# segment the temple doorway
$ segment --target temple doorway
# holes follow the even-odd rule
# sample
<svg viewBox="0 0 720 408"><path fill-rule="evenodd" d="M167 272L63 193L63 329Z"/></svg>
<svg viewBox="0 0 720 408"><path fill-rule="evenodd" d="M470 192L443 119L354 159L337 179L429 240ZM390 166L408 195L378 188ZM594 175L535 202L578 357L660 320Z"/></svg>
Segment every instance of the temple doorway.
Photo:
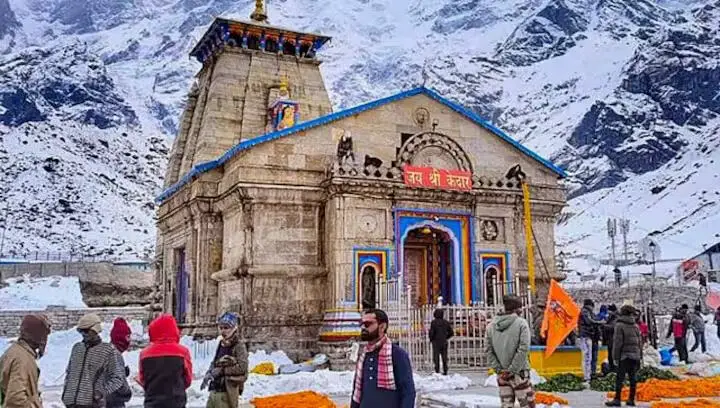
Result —
<svg viewBox="0 0 720 408"><path fill-rule="evenodd" d="M454 299L453 292L454 248L453 241L447 232L428 226L424 226L409 231L403 245L403 265L405 281L411 288L412 303L415 305L436 304L441 296L443 304L463 303L458 299Z"/></svg>
<svg viewBox="0 0 720 408"><path fill-rule="evenodd" d="M361 273L361 303L363 310L373 309L376 308L377 302L376 283L377 285L377 273L374 267L368 265L364 267Z"/></svg>
<svg viewBox="0 0 720 408"><path fill-rule="evenodd" d="M496 292L501 289L501 285L498 285L498 269L494 266L489 266L485 272L485 285L486 301L487 305L492 305L496 304L496 298L499 294L501 296L503 295Z"/></svg>
<svg viewBox="0 0 720 408"><path fill-rule="evenodd" d="M186 318L189 286L189 282L185 259L185 248L176 250L176 288L173 301L175 308L174 307L176 321L179 323L184 323Z"/></svg>

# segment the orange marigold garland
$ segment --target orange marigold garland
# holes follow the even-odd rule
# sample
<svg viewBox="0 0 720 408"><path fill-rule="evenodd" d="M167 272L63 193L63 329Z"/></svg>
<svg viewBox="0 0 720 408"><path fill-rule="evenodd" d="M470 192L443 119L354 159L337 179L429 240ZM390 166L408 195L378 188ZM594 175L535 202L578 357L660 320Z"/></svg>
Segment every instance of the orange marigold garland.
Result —
<svg viewBox="0 0 720 408"><path fill-rule="evenodd" d="M651 408L720 408L720 402L706 399L697 399L695 400L691 400L676 402L656 402L652 403Z"/></svg>
<svg viewBox="0 0 720 408"><path fill-rule="evenodd" d="M645 402L656 401L664 398L711 397L720 397L720 377L713 377L711 378L677 380L665 380L651 379L643 383L638 383L637 388L636 400ZM625 387L622 391L622 400L628 399L629 388ZM609 398L614 398L615 394L613 391L607 394Z"/></svg>
<svg viewBox="0 0 720 408"><path fill-rule="evenodd" d="M267 397L254 398L251 401L255 408L337 408L336 404L327 396L311 391L304 391L302 392L283 394Z"/></svg>
<svg viewBox="0 0 720 408"><path fill-rule="evenodd" d="M565 399L550 393L540 392L535 392L535 402L539 404L552 405L553 403L557 403L563 405L567 405L570 403Z"/></svg>

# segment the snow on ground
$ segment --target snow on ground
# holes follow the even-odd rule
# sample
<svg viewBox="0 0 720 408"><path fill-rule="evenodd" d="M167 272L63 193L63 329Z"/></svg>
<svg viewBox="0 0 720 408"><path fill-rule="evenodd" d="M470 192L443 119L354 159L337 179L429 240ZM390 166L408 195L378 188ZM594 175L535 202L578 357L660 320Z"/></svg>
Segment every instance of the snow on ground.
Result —
<svg viewBox="0 0 720 408"><path fill-rule="evenodd" d="M64 306L68 308L83 308L87 307L83 301L78 278L74 277L58 277L31 278L28 276L11 278L5 281L10 285L0 290L0 310L43 310L48 306Z"/></svg>
<svg viewBox="0 0 720 408"><path fill-rule="evenodd" d="M717 325L713 324L714 316L709 314L704 317L706 322L705 329L705 337L707 349L706 357L710 356L714 360L720 361L720 340L718 337L718 329ZM693 347L695 344L694 334L688 334L687 341L689 349ZM701 359L697 357L693 358L694 353L690 353L691 361L701 361ZM700 351L699 346L696 351Z"/></svg>
<svg viewBox="0 0 720 408"><path fill-rule="evenodd" d="M438 394L432 396L433 401L441 402L447 404L451 404L456 407L475 408L499 408L501 405L499 396L472 394L459 395L457 394ZM556 403L549 406L553 408L567 407ZM546 404L537 404L536 408L546 408Z"/></svg>
<svg viewBox="0 0 720 408"><path fill-rule="evenodd" d="M291 364L294 362L282 351L274 351L269 354L265 350L261 350L256 352L250 353L248 361L250 369L264 362L272 362L276 369L281 366Z"/></svg>
<svg viewBox="0 0 720 408"><path fill-rule="evenodd" d="M246 382L243 397L248 400L252 398L305 390L310 390L337 396L348 396L352 390L353 372L335 372L327 370L320 370L313 373L300 372L296 374L268 376L251 374ZM59 402L66 369L72 345L82 338L75 329L51 332L45 354L38 362L41 370L40 381L46 408L63 407ZM207 391L200 391L201 380L211 363L218 340L198 342L187 336L183 336L180 342L191 351L195 381L188 391L189 407L204 407L207 399ZM425 376L416 374L415 380L418 391L423 392L445 390L467 389L471 384L471 380L464 376L455 374L448 376L435 375ZM130 381L133 388L134 397L128 407L142 406L142 389L132 380L138 373L139 349L124 353L124 359L130 370ZM263 362L269 361L279 366L293 363L283 351L270 352L258 351L249 354L249 369ZM130 321L133 340L148 340L140 321ZM13 339L0 337L0 354L5 351ZM109 334L112 324L105 323L101 335L105 341L109 341Z"/></svg>

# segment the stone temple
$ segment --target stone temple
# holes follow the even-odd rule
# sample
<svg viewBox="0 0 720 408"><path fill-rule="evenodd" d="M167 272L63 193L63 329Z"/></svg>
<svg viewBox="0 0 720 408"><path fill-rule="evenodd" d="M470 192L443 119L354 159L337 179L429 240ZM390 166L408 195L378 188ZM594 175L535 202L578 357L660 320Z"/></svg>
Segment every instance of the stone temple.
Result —
<svg viewBox="0 0 720 408"><path fill-rule="evenodd" d="M560 182L565 173L468 109L425 87L414 88L346 110L334 111L321 74L319 53L330 37L271 26L260 4L249 22L216 19L190 54L203 64L188 98L171 154L163 192L159 195L156 277L163 309L174 314L186 332L200 335L214 326L216 316L224 310L236 311L243 317L245 337L256 343L268 343L289 350L317 342L324 311L339 308L359 310L377 302L376 283L393 279L410 288L414 305L442 302L453 304L491 303L494 294L489 283L493 279L512 281L517 276L526 280L528 275L522 192L518 178L508 174L509 169L522 173L530 191L536 257L543 256L536 275L541 288L555 272L554 225L567 197Z"/></svg>

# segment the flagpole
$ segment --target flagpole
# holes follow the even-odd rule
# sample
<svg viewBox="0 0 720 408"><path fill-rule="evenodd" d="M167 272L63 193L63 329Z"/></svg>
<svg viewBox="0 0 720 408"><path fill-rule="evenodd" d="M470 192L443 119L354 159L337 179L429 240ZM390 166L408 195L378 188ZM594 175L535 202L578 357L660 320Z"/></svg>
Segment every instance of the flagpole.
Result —
<svg viewBox="0 0 720 408"><path fill-rule="evenodd" d="M529 287L534 295L536 291L535 278L535 273L534 252L532 234L532 223L530 203L530 196L529 187L524 178L521 182L523 196L524 218L525 235L528 269L528 275Z"/></svg>

